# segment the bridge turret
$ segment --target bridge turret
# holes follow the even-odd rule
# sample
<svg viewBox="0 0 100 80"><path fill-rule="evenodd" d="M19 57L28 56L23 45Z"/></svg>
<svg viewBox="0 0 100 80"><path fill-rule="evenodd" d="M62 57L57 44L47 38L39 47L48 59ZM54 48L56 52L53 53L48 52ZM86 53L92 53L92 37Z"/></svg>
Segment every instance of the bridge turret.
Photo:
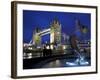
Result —
<svg viewBox="0 0 100 80"><path fill-rule="evenodd" d="M36 46L40 46L41 44L41 37L38 33L40 32L40 30L37 26L36 28L33 32L33 42Z"/></svg>
<svg viewBox="0 0 100 80"><path fill-rule="evenodd" d="M61 25L57 19L55 19L51 25L51 29L50 38L50 42L53 43L61 44Z"/></svg>

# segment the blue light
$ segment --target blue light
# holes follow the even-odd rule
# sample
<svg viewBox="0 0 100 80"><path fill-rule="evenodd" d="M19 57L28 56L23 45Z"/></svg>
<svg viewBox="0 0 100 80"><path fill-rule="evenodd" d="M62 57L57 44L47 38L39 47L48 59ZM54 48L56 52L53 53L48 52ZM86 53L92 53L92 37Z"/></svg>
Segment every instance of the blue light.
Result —
<svg viewBox="0 0 100 80"><path fill-rule="evenodd" d="M79 64L77 64L73 62L74 63L70 62L66 62L67 65L72 66L77 66Z"/></svg>
<svg viewBox="0 0 100 80"><path fill-rule="evenodd" d="M82 56L79 60L79 58L77 59L73 62L67 62L65 63L69 66L85 66L89 65L89 62L84 59Z"/></svg>

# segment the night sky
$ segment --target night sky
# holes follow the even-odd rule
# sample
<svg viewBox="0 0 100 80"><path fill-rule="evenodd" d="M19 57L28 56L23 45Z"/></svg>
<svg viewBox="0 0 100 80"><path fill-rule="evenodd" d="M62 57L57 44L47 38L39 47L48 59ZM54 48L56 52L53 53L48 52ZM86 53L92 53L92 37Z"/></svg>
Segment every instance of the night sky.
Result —
<svg viewBox="0 0 100 80"><path fill-rule="evenodd" d="M60 23L62 26L61 25L62 29L62 33L63 32L68 35L72 35L75 31L75 21L76 19L80 20L81 24L86 25L84 26L88 27L89 31L91 28L91 14L87 13L77 13L61 12L53 12L43 11L23 10L23 42L25 43L29 43L32 38L32 34L34 29L37 27L39 27L41 29L45 29L49 28L49 26L53 21L56 17ZM49 35L45 36L44 36L43 40L48 40L49 36ZM87 38L90 39L90 32L88 32L88 34Z"/></svg>

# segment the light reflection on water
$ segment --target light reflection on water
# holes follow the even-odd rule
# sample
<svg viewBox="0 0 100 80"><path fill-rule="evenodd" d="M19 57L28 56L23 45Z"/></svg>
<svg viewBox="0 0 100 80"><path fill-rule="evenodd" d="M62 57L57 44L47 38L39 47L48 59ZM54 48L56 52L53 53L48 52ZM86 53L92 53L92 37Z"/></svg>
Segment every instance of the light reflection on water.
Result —
<svg viewBox="0 0 100 80"><path fill-rule="evenodd" d="M89 65L89 62L85 60L79 60L81 61L77 60L74 62L66 62L67 65L72 66L85 66Z"/></svg>
<svg viewBox="0 0 100 80"><path fill-rule="evenodd" d="M41 67L45 68L49 68L60 67L72 67L85 66L90 66L90 61L89 60L87 61L88 60L83 60L77 61L77 59L75 60L69 59L71 60L66 59L62 59L60 60L56 60L49 62L43 66Z"/></svg>

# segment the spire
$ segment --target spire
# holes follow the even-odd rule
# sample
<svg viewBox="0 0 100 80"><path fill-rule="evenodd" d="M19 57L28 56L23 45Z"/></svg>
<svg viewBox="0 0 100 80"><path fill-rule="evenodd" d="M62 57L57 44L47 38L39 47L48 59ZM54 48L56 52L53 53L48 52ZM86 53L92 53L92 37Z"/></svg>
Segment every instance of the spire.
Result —
<svg viewBox="0 0 100 80"><path fill-rule="evenodd" d="M57 17L55 17L52 24L53 25L57 24L60 25L60 24Z"/></svg>
<svg viewBox="0 0 100 80"><path fill-rule="evenodd" d="M58 21L57 16L56 18L55 16L54 21L57 25Z"/></svg>

